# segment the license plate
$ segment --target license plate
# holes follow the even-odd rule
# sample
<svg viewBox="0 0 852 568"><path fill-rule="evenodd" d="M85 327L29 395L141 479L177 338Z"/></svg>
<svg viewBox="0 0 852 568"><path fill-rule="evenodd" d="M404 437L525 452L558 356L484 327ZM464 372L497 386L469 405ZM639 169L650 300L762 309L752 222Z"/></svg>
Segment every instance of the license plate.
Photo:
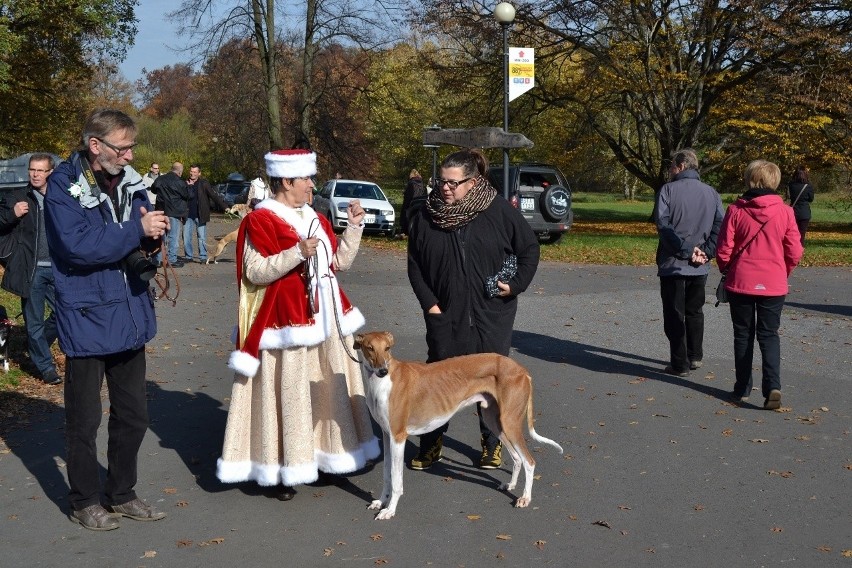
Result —
<svg viewBox="0 0 852 568"><path fill-rule="evenodd" d="M376 221L375 215L365 215L364 222L366 224L374 224Z"/></svg>
<svg viewBox="0 0 852 568"><path fill-rule="evenodd" d="M534 210L534 198L530 197L522 197L520 201L521 209L525 211L529 211Z"/></svg>

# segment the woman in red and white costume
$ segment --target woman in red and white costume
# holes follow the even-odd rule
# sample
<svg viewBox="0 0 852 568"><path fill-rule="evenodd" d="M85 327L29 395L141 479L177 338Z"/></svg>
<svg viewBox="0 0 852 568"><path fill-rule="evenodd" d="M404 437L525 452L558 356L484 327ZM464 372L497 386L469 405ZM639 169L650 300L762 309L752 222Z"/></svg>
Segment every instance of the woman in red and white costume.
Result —
<svg viewBox="0 0 852 568"><path fill-rule="evenodd" d="M316 154L307 150L280 150L265 156L273 197L262 201L241 222L237 244L237 277L239 292L239 319L235 350L230 356L229 367L236 371L222 452L216 475L225 483L253 480L263 486L281 486L278 497L285 501L294 496L293 486L317 481L319 471L340 475L354 472L379 455L379 445L371 426L359 363L349 357L343 342L352 345L351 335L364 325L363 315L349 301L337 282L335 271L349 269L359 249L365 212L356 199L349 203L348 226L338 244L330 223L307 205L314 186L311 176L316 174Z"/></svg>

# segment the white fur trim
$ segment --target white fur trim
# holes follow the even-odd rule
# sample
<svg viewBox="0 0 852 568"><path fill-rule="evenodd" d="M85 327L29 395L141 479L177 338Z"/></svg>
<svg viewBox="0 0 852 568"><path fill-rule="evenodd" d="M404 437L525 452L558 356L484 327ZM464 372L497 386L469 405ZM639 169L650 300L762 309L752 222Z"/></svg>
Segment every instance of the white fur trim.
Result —
<svg viewBox="0 0 852 568"><path fill-rule="evenodd" d="M242 351L236 350L231 353L228 363L228 367L241 375L250 378L256 374L260 365L260 360L249 354Z"/></svg>
<svg viewBox="0 0 852 568"><path fill-rule="evenodd" d="M307 151L292 150L288 151L284 150L265 154L266 170L268 175L272 177L292 179L292 178L313 176L317 173L316 162L317 155L313 152Z"/></svg>

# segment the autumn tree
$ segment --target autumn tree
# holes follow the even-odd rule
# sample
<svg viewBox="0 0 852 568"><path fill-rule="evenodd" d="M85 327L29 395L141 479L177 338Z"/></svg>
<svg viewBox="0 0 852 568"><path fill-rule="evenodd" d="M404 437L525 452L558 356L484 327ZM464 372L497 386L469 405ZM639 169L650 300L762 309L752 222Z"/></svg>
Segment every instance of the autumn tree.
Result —
<svg viewBox="0 0 852 568"><path fill-rule="evenodd" d="M538 89L533 97L539 104L567 109L605 142L619 164L649 187L658 188L666 178L665 158L678 147L695 146L707 151L724 147L727 131L723 124L709 123L713 109L748 85L755 85L798 60L824 53L843 54L825 38L837 36L848 39L852 24L848 3L805 0L786 2L739 0L696 3L683 0L547 0L518 4L512 43L536 47L536 77L545 77L570 61L577 73L560 75L566 80L550 89ZM463 28L468 44L494 45L494 41L475 41L476 34L487 39L495 34L490 4L436 0L415 2L426 9L426 30L439 34ZM473 57L467 73L478 78L485 74L482 66L494 58ZM488 68L494 74L493 62Z"/></svg>
<svg viewBox="0 0 852 568"><path fill-rule="evenodd" d="M91 110L89 85L92 74L103 62L121 61L136 32L134 10L135 2L131 0L91 0L42 2L33 0L0 3L0 154L12 154L38 149L63 153L75 142L83 116Z"/></svg>
<svg viewBox="0 0 852 568"><path fill-rule="evenodd" d="M195 88L196 78L190 64L180 63L149 71L143 68L144 77L136 81L137 91L140 97L143 111L147 115L157 118L169 118L182 110L190 108L196 95Z"/></svg>

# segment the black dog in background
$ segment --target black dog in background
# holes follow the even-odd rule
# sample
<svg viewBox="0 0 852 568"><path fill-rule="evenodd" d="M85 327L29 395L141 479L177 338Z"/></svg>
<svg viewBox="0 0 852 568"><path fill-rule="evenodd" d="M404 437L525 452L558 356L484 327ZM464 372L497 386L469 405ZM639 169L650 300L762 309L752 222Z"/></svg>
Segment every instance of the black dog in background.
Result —
<svg viewBox="0 0 852 568"><path fill-rule="evenodd" d="M14 321L9 318L5 307L0 306L0 364L5 372L9 372L8 345L13 324L14 326Z"/></svg>

